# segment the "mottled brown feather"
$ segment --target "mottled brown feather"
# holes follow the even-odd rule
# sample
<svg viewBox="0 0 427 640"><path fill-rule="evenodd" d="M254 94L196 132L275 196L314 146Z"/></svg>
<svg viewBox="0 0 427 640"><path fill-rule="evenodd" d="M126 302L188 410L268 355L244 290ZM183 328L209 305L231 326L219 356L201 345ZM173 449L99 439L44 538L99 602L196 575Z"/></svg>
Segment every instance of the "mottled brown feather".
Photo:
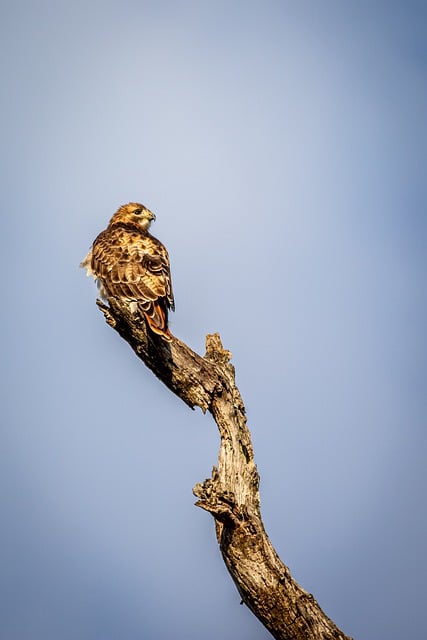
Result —
<svg viewBox="0 0 427 640"><path fill-rule="evenodd" d="M106 296L118 297L136 305L137 309L144 315L152 331L163 336L166 340L170 340L170 332L168 328L168 309L174 310L174 300L171 280L169 258L167 251L163 244L148 232L150 221L156 217L147 209L138 203L130 203L120 208L113 216L107 228L98 235L89 254L82 264L99 282L105 291ZM143 214L135 214L140 209Z"/></svg>

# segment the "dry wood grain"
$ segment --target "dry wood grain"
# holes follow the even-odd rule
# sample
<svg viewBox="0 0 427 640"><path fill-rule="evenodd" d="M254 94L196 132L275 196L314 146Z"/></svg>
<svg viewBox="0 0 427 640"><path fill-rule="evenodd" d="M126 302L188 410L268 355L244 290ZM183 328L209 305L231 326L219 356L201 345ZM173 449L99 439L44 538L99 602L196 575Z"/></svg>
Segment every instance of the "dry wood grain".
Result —
<svg viewBox="0 0 427 640"><path fill-rule="evenodd" d="M115 299L109 299L110 306L97 302L107 321L129 344L138 356L166 386L192 408L196 406L211 413L218 427L221 440L217 466L213 468L211 477L193 487L193 492L198 499L196 504L214 516L218 542L225 563L243 601L277 640L350 640L322 610L312 595L303 589L292 577L289 570L278 557L265 531L260 513L259 480L249 430L246 423L245 408L235 381L234 367L230 362L231 353L224 349L218 334L208 335L206 339L206 353L203 358L174 336L170 343L146 330L145 323L133 316L125 306Z"/></svg>

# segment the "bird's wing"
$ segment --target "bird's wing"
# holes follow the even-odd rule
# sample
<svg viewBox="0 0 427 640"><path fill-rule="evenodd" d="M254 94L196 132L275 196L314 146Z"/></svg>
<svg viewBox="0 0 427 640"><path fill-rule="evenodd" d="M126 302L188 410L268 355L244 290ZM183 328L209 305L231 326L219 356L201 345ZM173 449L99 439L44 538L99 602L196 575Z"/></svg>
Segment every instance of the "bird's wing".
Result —
<svg viewBox="0 0 427 640"><path fill-rule="evenodd" d="M145 309L150 307L151 303L161 298L167 301L168 307L173 308L173 301L168 254L163 245L149 234L142 234L121 229L107 229L98 236L94 243L92 251L92 270L103 283L107 293L114 296L121 297L136 301Z"/></svg>

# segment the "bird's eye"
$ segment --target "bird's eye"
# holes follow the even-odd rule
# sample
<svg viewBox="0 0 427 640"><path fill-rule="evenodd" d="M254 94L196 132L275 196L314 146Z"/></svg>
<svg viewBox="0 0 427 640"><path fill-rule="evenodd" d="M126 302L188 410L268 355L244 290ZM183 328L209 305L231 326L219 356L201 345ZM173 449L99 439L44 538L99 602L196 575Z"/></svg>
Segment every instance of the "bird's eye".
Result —
<svg viewBox="0 0 427 640"><path fill-rule="evenodd" d="M143 211L142 208L138 208L134 210L134 214L136 215L140 215L142 212Z"/></svg>

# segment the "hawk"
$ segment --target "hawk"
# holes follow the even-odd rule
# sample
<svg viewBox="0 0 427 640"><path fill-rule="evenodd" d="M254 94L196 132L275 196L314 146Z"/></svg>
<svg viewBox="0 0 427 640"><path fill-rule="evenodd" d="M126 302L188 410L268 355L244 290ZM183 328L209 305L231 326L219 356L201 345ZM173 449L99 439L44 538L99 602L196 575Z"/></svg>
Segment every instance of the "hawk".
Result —
<svg viewBox="0 0 427 640"><path fill-rule="evenodd" d="M80 266L86 268L88 276L93 276L99 287L100 297L107 301L111 296L127 303L132 313L138 313L145 318L151 331L170 342L172 335L168 327L168 309L174 310L174 299L172 287L168 252L162 243L149 233L150 224L157 217L143 205L138 203L129 203L120 207L112 217L107 228L98 235L92 247Z"/></svg>

